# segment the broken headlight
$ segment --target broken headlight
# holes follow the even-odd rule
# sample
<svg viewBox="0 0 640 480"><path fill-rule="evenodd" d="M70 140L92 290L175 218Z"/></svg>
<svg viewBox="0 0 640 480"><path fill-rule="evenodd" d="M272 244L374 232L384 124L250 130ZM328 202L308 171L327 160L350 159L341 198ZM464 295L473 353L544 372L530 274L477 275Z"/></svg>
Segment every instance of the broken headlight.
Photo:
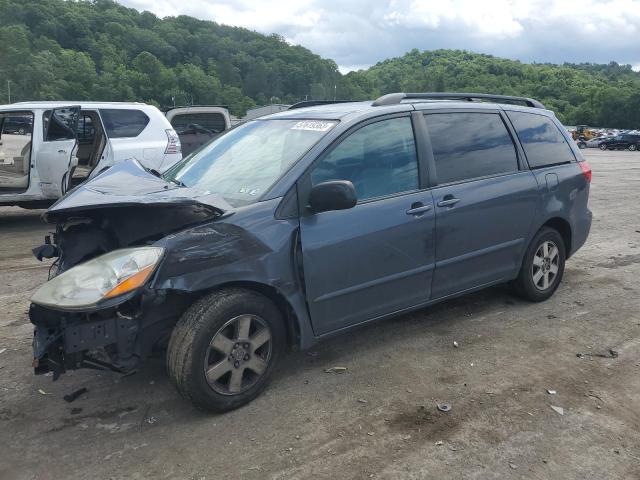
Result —
<svg viewBox="0 0 640 480"><path fill-rule="evenodd" d="M32 296L31 301L36 304L49 307L75 309L92 307L102 300L113 298L134 290L143 285L150 276L161 258L164 249L160 247L139 247L116 250L100 256L74 267L45 283Z"/></svg>

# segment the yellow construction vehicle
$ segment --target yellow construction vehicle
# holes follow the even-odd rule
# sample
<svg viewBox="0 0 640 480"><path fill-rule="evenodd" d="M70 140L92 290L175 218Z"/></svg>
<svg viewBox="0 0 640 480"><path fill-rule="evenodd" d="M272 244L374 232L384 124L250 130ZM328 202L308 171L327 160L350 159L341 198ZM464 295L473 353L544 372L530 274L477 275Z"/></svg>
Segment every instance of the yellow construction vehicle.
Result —
<svg viewBox="0 0 640 480"><path fill-rule="evenodd" d="M586 141L596 136L594 132L586 125L576 125L576 130L572 132L572 136L574 140L581 140Z"/></svg>

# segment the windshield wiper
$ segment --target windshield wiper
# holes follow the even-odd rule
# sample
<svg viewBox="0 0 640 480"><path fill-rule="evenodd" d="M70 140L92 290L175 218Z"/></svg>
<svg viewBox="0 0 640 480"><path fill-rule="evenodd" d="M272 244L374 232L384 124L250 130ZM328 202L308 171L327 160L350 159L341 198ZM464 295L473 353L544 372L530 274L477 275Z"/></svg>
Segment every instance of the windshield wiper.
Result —
<svg viewBox="0 0 640 480"><path fill-rule="evenodd" d="M181 187L186 187L188 186L181 181L175 178L169 178L168 180L173 183Z"/></svg>

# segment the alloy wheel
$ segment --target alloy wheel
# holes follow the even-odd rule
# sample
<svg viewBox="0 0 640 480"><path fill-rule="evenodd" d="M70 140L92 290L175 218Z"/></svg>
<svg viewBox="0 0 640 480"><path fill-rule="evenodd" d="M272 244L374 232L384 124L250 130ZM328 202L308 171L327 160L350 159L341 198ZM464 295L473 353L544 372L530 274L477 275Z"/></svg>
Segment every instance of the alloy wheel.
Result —
<svg viewBox="0 0 640 480"><path fill-rule="evenodd" d="M218 393L225 395L236 395L245 391L254 386L266 371L272 354L272 335L271 330L266 321L259 316L246 314L234 317L223 325L212 338L205 356L204 365L204 371L207 382L212 389Z"/></svg>
<svg viewBox="0 0 640 480"><path fill-rule="evenodd" d="M630 151L636 151L637 149L637 148L636 144L632 144L628 147Z"/></svg>
<svg viewBox="0 0 640 480"><path fill-rule="evenodd" d="M608 149L607 148L606 144L602 144L599 146L600 150L604 151Z"/></svg>
<svg viewBox="0 0 640 480"><path fill-rule="evenodd" d="M539 290L544 291L550 288L555 282L558 274L560 257L558 247L554 242L547 240L542 243L538 248L533 258L532 269L531 273L534 285Z"/></svg>

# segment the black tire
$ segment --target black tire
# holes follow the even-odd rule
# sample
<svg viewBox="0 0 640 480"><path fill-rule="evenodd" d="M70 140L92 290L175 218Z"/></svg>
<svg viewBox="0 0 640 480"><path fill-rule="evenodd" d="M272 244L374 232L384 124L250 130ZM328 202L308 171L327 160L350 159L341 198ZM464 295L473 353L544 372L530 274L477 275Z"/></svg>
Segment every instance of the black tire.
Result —
<svg viewBox="0 0 640 480"><path fill-rule="evenodd" d="M636 144L633 144L629 145L628 149L631 151L635 151L637 150L637 146Z"/></svg>
<svg viewBox="0 0 640 480"><path fill-rule="evenodd" d="M520 271L514 283L515 291L520 297L533 302L540 302L546 300L552 296L555 292L562 280L565 266L566 254L566 248L562 236L554 229L547 227L542 227L535 236L528 247L525 253ZM548 242L556 246L558 250L557 271L547 288L542 288L534 282L534 268L537 268L536 274L540 267L534 267L534 257L546 242Z"/></svg>
<svg viewBox="0 0 640 480"><path fill-rule="evenodd" d="M172 333L167 352L167 371L171 380L181 395L200 409L220 413L235 409L249 402L259 395L266 386L275 366L284 350L286 335L283 319L277 307L267 298L259 293L243 289L229 289L215 292L204 297L189 308L181 317ZM209 383L205 374L205 356L208 362L210 351L210 345L213 339L229 321L240 316L257 316L268 325L271 335L270 354L266 369L249 388L239 393L225 394L217 392ZM241 376L245 374L243 369Z"/></svg>
<svg viewBox="0 0 640 480"><path fill-rule="evenodd" d="M577 145L579 149L583 149L587 148L587 146L585 142L581 141L577 143Z"/></svg>

